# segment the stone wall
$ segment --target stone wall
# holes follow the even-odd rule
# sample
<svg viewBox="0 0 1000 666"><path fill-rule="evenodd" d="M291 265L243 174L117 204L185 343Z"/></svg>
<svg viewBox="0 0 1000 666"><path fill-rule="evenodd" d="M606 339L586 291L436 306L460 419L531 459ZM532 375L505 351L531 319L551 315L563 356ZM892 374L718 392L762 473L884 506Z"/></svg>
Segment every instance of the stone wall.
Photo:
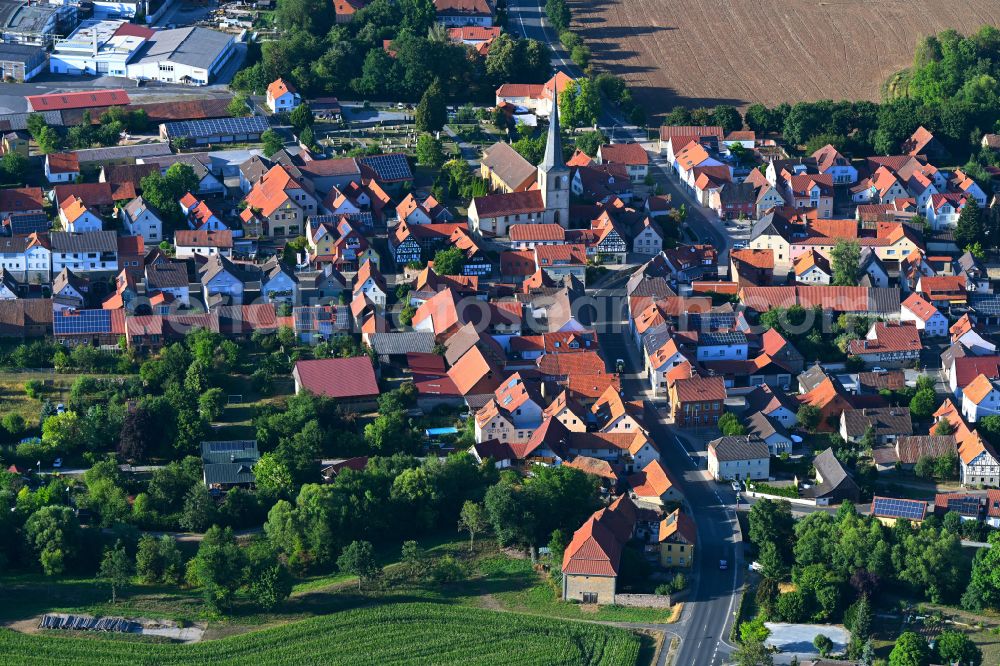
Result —
<svg viewBox="0 0 1000 666"><path fill-rule="evenodd" d="M648 608L670 608L672 605L671 595L639 594L617 594L615 597L615 604L621 606Z"/></svg>

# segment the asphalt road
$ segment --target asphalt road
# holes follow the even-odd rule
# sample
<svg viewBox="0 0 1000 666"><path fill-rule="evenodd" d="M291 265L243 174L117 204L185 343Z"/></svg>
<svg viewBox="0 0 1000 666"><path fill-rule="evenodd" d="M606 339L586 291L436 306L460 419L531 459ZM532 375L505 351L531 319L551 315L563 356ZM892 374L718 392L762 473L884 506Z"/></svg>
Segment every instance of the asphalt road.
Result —
<svg viewBox="0 0 1000 666"><path fill-rule="evenodd" d="M683 190L669 174L665 159L658 154L658 147L647 140L645 128L631 126L605 105L599 126L606 136L613 136L615 141L633 141L643 143L652 156L652 173L664 192L670 195L676 206L684 202L688 214L686 223L700 241L715 246L719 251L720 265L728 265L728 252L733 242L729 232L711 211L701 208L690 194ZM568 57L551 28L547 25L539 0L512 0L509 8L510 14L509 24L517 30L521 36L548 43L552 51L552 62L555 69L575 78L585 75Z"/></svg>
<svg viewBox="0 0 1000 666"><path fill-rule="evenodd" d="M708 437L689 432L683 433L687 445L695 450L690 453L671 425L652 415L657 413L647 401L647 420L653 439L658 445L665 465L679 475L683 492L698 530L696 553L697 565L691 576L693 589L686 601L679 623L659 626L659 630L673 632L681 641L672 663L679 665L721 665L734 648L727 642L739 593L743 586L744 564L735 507L736 495L730 488L709 478L699 451L703 453ZM641 357L628 332L625 317L624 283L628 274L612 278L594 292L599 313L595 326L604 355L611 362L621 357L626 364L622 377L622 386L629 399L648 399L647 386L642 375ZM668 650L662 650L659 664L665 664ZM728 568L720 571L720 562L727 560Z"/></svg>

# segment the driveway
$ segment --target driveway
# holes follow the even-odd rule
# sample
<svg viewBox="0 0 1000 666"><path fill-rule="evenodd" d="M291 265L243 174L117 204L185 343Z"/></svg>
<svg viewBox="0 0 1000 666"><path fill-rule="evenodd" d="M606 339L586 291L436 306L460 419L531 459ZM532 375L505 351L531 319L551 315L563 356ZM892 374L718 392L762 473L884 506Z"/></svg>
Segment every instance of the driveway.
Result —
<svg viewBox="0 0 1000 666"><path fill-rule="evenodd" d="M764 623L771 633L765 644L777 648L780 652L773 657L776 664L789 664L794 655L800 660L818 657L818 653L813 644L813 640L819 635L825 635L833 641L832 653L840 653L845 652L850 639L850 633L845 627L833 625L798 624L780 623Z"/></svg>

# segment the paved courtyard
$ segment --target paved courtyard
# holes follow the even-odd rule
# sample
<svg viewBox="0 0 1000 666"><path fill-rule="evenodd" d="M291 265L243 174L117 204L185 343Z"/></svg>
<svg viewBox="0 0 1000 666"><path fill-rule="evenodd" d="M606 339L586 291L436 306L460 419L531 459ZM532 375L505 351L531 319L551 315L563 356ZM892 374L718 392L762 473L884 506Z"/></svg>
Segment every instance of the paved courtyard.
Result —
<svg viewBox="0 0 1000 666"><path fill-rule="evenodd" d="M842 626L832 625L776 623L765 623L771 634L766 641L767 645L777 648L780 652L773 657L776 664L788 664L794 655L800 660L819 656L812 642L817 635L824 634L833 641L832 653L841 653L845 651L850 638L850 632Z"/></svg>

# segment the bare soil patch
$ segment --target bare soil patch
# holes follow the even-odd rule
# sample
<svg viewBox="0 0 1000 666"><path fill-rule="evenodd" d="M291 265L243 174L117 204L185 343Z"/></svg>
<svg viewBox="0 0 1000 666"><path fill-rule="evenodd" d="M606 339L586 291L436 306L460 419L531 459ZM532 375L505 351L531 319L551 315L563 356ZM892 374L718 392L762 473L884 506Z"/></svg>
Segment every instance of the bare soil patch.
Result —
<svg viewBox="0 0 1000 666"><path fill-rule="evenodd" d="M578 0L572 4L574 27L590 47L599 68L626 78L638 99L652 113L662 113L679 104L695 107L729 103L740 107L758 101L769 105L826 99L879 100L882 83L891 75L909 66L919 39L951 27L967 34L987 23L1000 26L1000 2L989 0L781 0Z"/></svg>

